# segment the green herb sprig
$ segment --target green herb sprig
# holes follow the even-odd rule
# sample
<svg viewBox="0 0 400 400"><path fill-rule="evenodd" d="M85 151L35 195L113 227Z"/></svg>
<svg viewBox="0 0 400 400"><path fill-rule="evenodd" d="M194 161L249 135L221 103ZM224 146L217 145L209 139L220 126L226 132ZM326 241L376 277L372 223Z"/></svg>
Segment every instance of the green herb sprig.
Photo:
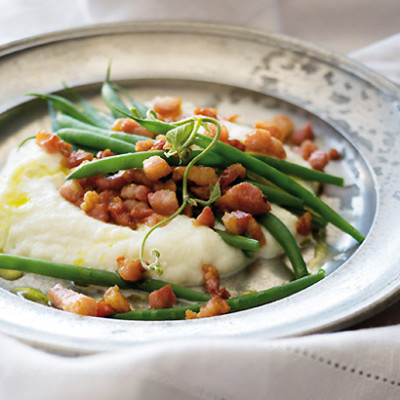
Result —
<svg viewBox="0 0 400 400"><path fill-rule="evenodd" d="M188 178L190 169L208 153L209 153L218 141L221 131L221 127L218 121L209 117L200 116L186 120L185 124L179 126L168 132L167 139L172 146L169 156L177 156L183 160L187 159L192 153L191 147L195 140L200 126L210 123L215 125L216 129L216 133L211 142L188 163L183 177L182 188L182 202L177 211L166 219L153 226L146 234L143 239L141 244L139 257L143 267L149 270L154 270L158 275L162 275L163 271L160 262L160 254L157 249L153 249L151 253L155 259L152 263L148 263L144 258L144 251L146 242L149 236L158 228L168 223L180 215L187 205L197 205L199 199L191 198L188 188ZM208 204L219 198L220 194L217 189L212 189Z"/></svg>

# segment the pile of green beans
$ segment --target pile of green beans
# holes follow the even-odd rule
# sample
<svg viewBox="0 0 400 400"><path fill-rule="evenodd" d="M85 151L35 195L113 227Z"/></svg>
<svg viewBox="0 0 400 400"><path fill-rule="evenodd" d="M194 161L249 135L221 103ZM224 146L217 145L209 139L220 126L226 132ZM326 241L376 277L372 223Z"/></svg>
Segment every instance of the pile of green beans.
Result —
<svg viewBox="0 0 400 400"><path fill-rule="evenodd" d="M305 204L318 213L329 222L354 238L360 243L365 239L361 233L339 215L323 201L287 175L252 156L229 145L219 141L215 147L215 151L220 155L223 156L232 163L240 163L246 168L268 180L280 188L297 197L301 198ZM198 134L197 144L201 147L207 146L211 139L204 135Z"/></svg>
<svg viewBox="0 0 400 400"><path fill-rule="evenodd" d="M159 289L170 283L160 280L146 279L135 282L131 282L124 280L117 274L109 271L92 268L80 267L72 265L48 261L13 255L0 253L0 269L20 271L29 273L72 281L82 284L89 284L107 287L117 285L121 288L126 289L134 289L149 292ZM171 284L176 297L192 301L206 301L211 297L204 293L182 286Z"/></svg>
<svg viewBox="0 0 400 400"><path fill-rule="evenodd" d="M313 181L340 186L344 186L344 182L343 178L339 177L320 171L305 167L298 164L293 163L283 160L275 158L257 154L252 154L252 156L256 158L282 172L289 175L305 180Z"/></svg>
<svg viewBox="0 0 400 400"><path fill-rule="evenodd" d="M296 278L300 278L304 276L308 275L307 267L300 250L295 239L284 223L277 218L273 213L270 212L259 218L259 220L263 226L267 229L285 251L293 267Z"/></svg>
<svg viewBox="0 0 400 400"><path fill-rule="evenodd" d="M230 312L235 312L255 307L273 302L301 291L314 284L324 278L325 274L325 270L320 270L315 274L309 275L288 283L268 289L231 298L226 301L230 307ZM151 309L135 310L123 313L116 314L110 317L114 319L133 320L176 320L185 319L185 315L187 310L198 312L205 303L186 306L161 309Z"/></svg>

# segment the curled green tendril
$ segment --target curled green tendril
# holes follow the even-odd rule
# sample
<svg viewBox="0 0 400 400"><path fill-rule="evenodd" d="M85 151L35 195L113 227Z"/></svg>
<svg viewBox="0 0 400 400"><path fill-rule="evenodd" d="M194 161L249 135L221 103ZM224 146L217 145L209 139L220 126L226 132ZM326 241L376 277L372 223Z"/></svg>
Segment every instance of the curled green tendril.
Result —
<svg viewBox="0 0 400 400"><path fill-rule="evenodd" d="M144 251L146 242L151 233L155 231L158 228L168 223L181 214L184 209L187 205L196 201L191 199L188 190L188 178L191 167L196 164L199 160L209 152L210 152L218 140L221 132L221 127L218 121L209 117L200 116L197 118L191 118L180 122L175 125L179 126L183 126L181 125L195 122L192 132L186 140L182 143L181 148L191 150L190 148L194 142L197 132L201 125L207 126L208 123L215 124L217 131L213 139L208 146L189 162L185 170L182 187L182 203L176 212L166 219L156 224L147 232L142 241L140 251L140 262L144 268L155 271L158 275L162 275L163 271L160 264L160 253L157 249L153 249L151 254L155 257L155 260L149 264L144 259Z"/></svg>

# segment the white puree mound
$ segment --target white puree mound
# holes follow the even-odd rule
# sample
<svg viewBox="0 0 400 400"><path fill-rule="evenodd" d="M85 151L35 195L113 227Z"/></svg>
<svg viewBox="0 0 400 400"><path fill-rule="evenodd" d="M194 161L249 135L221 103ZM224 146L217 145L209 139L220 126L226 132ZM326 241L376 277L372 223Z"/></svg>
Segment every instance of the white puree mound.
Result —
<svg viewBox="0 0 400 400"><path fill-rule="evenodd" d="M88 216L79 208L65 200L59 193L59 188L63 184L67 171L60 166L61 155L46 153L32 141L29 141L19 149L12 152L0 176L0 252L95 268L116 271L117 267L116 258L122 256L134 259L139 257L139 248L146 229L135 231L129 228L102 222ZM151 261L150 251L155 248L161 252L161 262L164 272L160 278L173 283L190 285L203 283L201 267L206 263L215 265L222 276L230 274L244 266L248 260L241 251L229 246L211 228L193 225L193 220L185 216L179 216L167 225L158 229L151 234L146 245L146 259ZM261 249L260 257L270 258L281 254L282 250L275 240L265 231L268 244ZM273 206L273 211L288 227L294 235L297 217L278 207ZM157 274L151 273L153 278L158 278Z"/></svg>

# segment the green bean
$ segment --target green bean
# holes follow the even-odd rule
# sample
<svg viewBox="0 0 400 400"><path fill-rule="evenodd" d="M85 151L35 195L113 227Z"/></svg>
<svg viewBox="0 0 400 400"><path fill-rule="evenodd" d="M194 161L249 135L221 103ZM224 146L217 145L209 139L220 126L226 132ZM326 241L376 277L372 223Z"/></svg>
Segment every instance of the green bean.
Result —
<svg viewBox="0 0 400 400"><path fill-rule="evenodd" d="M111 63L107 67L106 77L101 89L101 93L104 101L106 105L111 109L112 115L116 118L121 118L125 115L116 109L118 109L126 113L129 113L129 109L120 98L119 96L113 88L110 82Z"/></svg>
<svg viewBox="0 0 400 400"><path fill-rule="evenodd" d="M324 278L326 272L321 269L315 274L309 275L291 282L287 283L261 291L247 294L231 298L226 301L230 307L230 312L235 312L263 305L289 296L307 288ZM153 309L137 310L116 314L110 317L114 319L137 320L175 320L184 319L187 310L198 312L204 304L195 304L195 305L161 309Z"/></svg>
<svg viewBox="0 0 400 400"><path fill-rule="evenodd" d="M185 165L192 159L198 155L200 151L194 151L189 159L185 160L184 162L176 157L167 157L164 150L155 150L153 151L149 151L125 154L109 157L82 164L73 171L66 179L79 179L96 175L113 173L122 170L136 168L143 168L143 161L152 156L159 156L168 161L169 164L174 166L179 165ZM202 165L217 167L226 164L226 161L221 157L212 153L204 155L201 161Z"/></svg>
<svg viewBox="0 0 400 400"><path fill-rule="evenodd" d="M60 129L61 128L57 121L56 115L56 111L54 106L52 102L48 100L47 103L49 113L51 121L52 127L52 131L54 132Z"/></svg>
<svg viewBox="0 0 400 400"><path fill-rule="evenodd" d="M218 154L213 152L209 153L205 154L202 159L198 162L198 165L200 165L217 168L224 168L229 165L231 164L227 163L226 159ZM187 164L190 160L197 156L201 151L202 150L193 150L191 156L186 160L182 160L183 165Z"/></svg>
<svg viewBox="0 0 400 400"><path fill-rule="evenodd" d="M4 269L2 270L0 270L0 278L2 278L6 280L10 280L11 281L16 280L22 277L23 276L23 272L19 271Z"/></svg>
<svg viewBox="0 0 400 400"><path fill-rule="evenodd" d="M109 129L112 121L108 118L97 111L85 98L80 95L74 90L66 85L64 85L64 88L70 96L80 103L84 111L85 115L89 116L92 121L94 122L96 126L106 128L104 129Z"/></svg>
<svg viewBox="0 0 400 400"><path fill-rule="evenodd" d="M115 131L112 131L110 134L111 137L114 138L125 141L132 144L137 145L135 144L139 141L153 140L148 137L138 135Z"/></svg>
<svg viewBox="0 0 400 400"><path fill-rule="evenodd" d="M248 181L252 184L260 189L270 202L283 206L296 207L303 207L304 202L300 199L287 193L269 186L253 181Z"/></svg>
<svg viewBox="0 0 400 400"><path fill-rule="evenodd" d="M47 306L51 305L50 299L48 295L37 289L35 289L28 287L19 287L21 288L16 288L12 290L13 293L20 297L22 297L28 300L42 304Z"/></svg>
<svg viewBox="0 0 400 400"><path fill-rule="evenodd" d="M100 134L105 135L109 134L113 131L111 131L107 129L97 127L87 123L81 121L66 114L59 112L56 117L57 122L60 126L60 128L69 128L82 130L86 130L91 132Z"/></svg>
<svg viewBox="0 0 400 400"><path fill-rule="evenodd" d="M120 111L123 111L128 114L130 113L128 108L122 101L118 95L114 90L107 79L102 86L101 93L104 101L111 110L112 114L115 118L124 118L126 115Z"/></svg>
<svg viewBox="0 0 400 400"><path fill-rule="evenodd" d="M313 181L340 186L344 186L344 182L343 178L336 176L328 174L324 172L305 167L298 164L275 158L256 154L251 154L256 158L271 166L280 171L293 176L306 180Z"/></svg>
<svg viewBox="0 0 400 400"><path fill-rule="evenodd" d="M128 118L130 118L137 122L143 127L152 132L156 134L165 134L176 127L176 125L173 125L159 120L153 119L145 119L134 116L131 112L127 113L126 113L119 109L116 110L122 115Z"/></svg>
<svg viewBox="0 0 400 400"><path fill-rule="evenodd" d="M251 179L256 179L261 182L249 181L253 184L259 187L272 203L278 204L294 214L301 216L307 211L311 212L313 219L313 224L318 228L325 228L327 225L327 221L323 218L311 210L304 208L304 202L300 199L280 190L274 188L270 186L270 182L254 173L248 171L247 175ZM275 198L275 194L276 190L279 194L279 198ZM283 201L286 197L288 201ZM293 199L295 200L289 200L289 198Z"/></svg>
<svg viewBox="0 0 400 400"><path fill-rule="evenodd" d="M365 239L361 233L326 204L312 193L288 176L265 163L250 155L224 143L218 142L214 149L218 153L230 162L235 163L241 163L244 167L269 180L277 186L295 196L300 198L311 208L328 221L344 232L349 234L360 243ZM198 134L197 144L201 147L208 145L211 139L204 135Z"/></svg>
<svg viewBox="0 0 400 400"><path fill-rule="evenodd" d="M112 88L117 91L122 93L123 94L128 98L131 105L136 109L138 113L141 118L145 118L149 109L146 105L133 99L127 91L121 86L116 84L112 84Z"/></svg>
<svg viewBox="0 0 400 400"><path fill-rule="evenodd" d="M125 141L132 144L136 144L140 140L149 140L148 137L116 131L99 128L82 122L62 113L58 113L57 118L59 125L63 128L69 128L87 131L92 133L96 133L105 136L109 136L113 138Z"/></svg>
<svg viewBox="0 0 400 400"><path fill-rule="evenodd" d="M214 231L219 234L222 239L229 245L236 248L244 250L252 251L257 252L259 251L259 243L257 240L243 236L232 234L228 232L218 229L214 228Z"/></svg>
<svg viewBox="0 0 400 400"><path fill-rule="evenodd" d="M82 150L88 153L92 153L95 157L97 155L99 151L98 149L94 149L86 146L78 145L80 146L74 145L72 145L71 151L75 151Z"/></svg>
<svg viewBox="0 0 400 400"><path fill-rule="evenodd" d="M277 241L284 250L290 261L293 267L296 278L299 278L308 275L307 267L300 250L295 239L291 233L288 229L276 216L270 212L259 218L260 223L264 226Z"/></svg>
<svg viewBox="0 0 400 400"><path fill-rule="evenodd" d="M4 269L20 271L61 279L78 282L82 284L91 284L101 286L112 286L117 285L121 288L127 289L129 288L138 290L149 291L156 290L170 283L151 279L134 282L125 281L120 276L113 272L91 268L81 267L25 257L6 254L0 254L0 269ZM174 284L171 284L173 290L177 297L192 301L206 301L211 297L204 293Z"/></svg>
<svg viewBox="0 0 400 400"><path fill-rule="evenodd" d="M165 134L178 126L187 122L187 120L178 121L174 124L170 124L154 118L141 118L136 110L137 116L132 113L133 110L128 110L126 106L122 102L117 94L109 83L105 82L103 85L104 91L103 98L107 103L109 107L113 110L116 116L130 118L132 119L148 130L156 134Z"/></svg>
<svg viewBox="0 0 400 400"><path fill-rule="evenodd" d="M55 108L83 122L96 126L97 121L93 120L91 116L86 113L81 111L77 106L68 100L62 97L57 95L43 94L37 94L33 93L28 95L37 97L42 99L47 100L52 102Z"/></svg>
<svg viewBox="0 0 400 400"><path fill-rule="evenodd" d="M84 130L75 129L69 128L64 128L57 132L57 135L67 142L73 144L77 145L81 145L101 150L109 149L115 153L124 153L135 152L135 147L134 145L121 140Z"/></svg>
<svg viewBox="0 0 400 400"><path fill-rule="evenodd" d="M121 170L136 168L143 168L143 161L152 156L158 156L165 157L165 152L161 149L156 151L138 152L137 153L123 154L104 158L92 161L88 163L82 164L69 174L65 179L79 179L96 175L102 174L104 175L110 173L117 172Z"/></svg>

